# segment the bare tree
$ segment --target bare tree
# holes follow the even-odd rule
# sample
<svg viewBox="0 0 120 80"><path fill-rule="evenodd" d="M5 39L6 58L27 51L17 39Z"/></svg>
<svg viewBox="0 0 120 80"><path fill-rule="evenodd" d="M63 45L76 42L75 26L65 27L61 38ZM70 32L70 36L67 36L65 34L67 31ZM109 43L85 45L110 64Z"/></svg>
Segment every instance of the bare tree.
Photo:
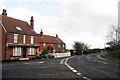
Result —
<svg viewBox="0 0 120 80"><path fill-rule="evenodd" d="M120 36L120 28L116 26L112 25L111 28L111 29L108 36L107 35L108 40L107 45L108 43L109 47L115 50L119 50L120 48L119 49L120 45L119 47L120 38L119 40Z"/></svg>

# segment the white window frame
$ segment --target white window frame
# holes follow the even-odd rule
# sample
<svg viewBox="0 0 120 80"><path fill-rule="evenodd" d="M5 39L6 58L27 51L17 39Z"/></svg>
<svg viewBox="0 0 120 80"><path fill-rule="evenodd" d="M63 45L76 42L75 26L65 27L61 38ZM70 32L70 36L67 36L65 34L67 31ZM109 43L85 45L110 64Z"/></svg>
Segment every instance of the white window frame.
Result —
<svg viewBox="0 0 120 80"><path fill-rule="evenodd" d="M14 34L14 43L18 43L18 34Z"/></svg>
<svg viewBox="0 0 120 80"><path fill-rule="evenodd" d="M21 47L14 47L13 50L13 56L21 56Z"/></svg>
<svg viewBox="0 0 120 80"><path fill-rule="evenodd" d="M28 49L28 55L34 55L35 51L35 49L31 47L29 48Z"/></svg>
<svg viewBox="0 0 120 80"><path fill-rule="evenodd" d="M63 45L63 49L65 47L64 43Z"/></svg>
<svg viewBox="0 0 120 80"><path fill-rule="evenodd" d="M23 42L25 45L26 41L26 35L23 35Z"/></svg>
<svg viewBox="0 0 120 80"><path fill-rule="evenodd" d="M53 44L51 42L51 47L53 47Z"/></svg>
<svg viewBox="0 0 120 80"><path fill-rule="evenodd" d="M61 46L61 44L58 44L59 49Z"/></svg>
<svg viewBox="0 0 120 80"><path fill-rule="evenodd" d="M34 36L31 36L31 44L34 44Z"/></svg>
<svg viewBox="0 0 120 80"><path fill-rule="evenodd" d="M46 43L43 43L43 47L46 47Z"/></svg>

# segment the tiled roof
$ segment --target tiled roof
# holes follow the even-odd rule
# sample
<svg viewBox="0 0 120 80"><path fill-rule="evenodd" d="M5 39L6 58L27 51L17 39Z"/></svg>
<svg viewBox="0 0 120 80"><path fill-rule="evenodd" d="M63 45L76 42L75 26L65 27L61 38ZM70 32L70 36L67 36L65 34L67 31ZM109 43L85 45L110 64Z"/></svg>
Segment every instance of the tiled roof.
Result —
<svg viewBox="0 0 120 80"><path fill-rule="evenodd" d="M59 38L57 38L53 36L45 35L44 34L41 38L40 34L36 34L39 36L39 42L44 43L42 42L49 43L53 43L62 44L66 44Z"/></svg>
<svg viewBox="0 0 120 80"><path fill-rule="evenodd" d="M17 19L9 17L8 16L0 15L1 16L2 16L2 23L5 28L7 32L17 33L22 34L35 35L36 35L35 31L33 31L30 27L30 25L25 21L24 21ZM15 27L20 27L18 29ZM21 29L23 30L18 30Z"/></svg>

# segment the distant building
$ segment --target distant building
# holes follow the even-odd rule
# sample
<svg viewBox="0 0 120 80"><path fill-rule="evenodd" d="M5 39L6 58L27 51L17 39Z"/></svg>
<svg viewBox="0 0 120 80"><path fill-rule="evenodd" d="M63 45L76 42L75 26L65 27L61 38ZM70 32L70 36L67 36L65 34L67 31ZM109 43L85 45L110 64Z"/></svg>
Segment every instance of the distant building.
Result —
<svg viewBox="0 0 120 80"><path fill-rule="evenodd" d="M45 49L47 49L51 54L54 50L54 52L59 52L57 53L61 52L64 52L66 49L66 44L59 38L57 34L56 33L56 37L52 36L46 35L43 34L42 29L41 30L40 34L37 34L38 36L39 47L39 51Z"/></svg>

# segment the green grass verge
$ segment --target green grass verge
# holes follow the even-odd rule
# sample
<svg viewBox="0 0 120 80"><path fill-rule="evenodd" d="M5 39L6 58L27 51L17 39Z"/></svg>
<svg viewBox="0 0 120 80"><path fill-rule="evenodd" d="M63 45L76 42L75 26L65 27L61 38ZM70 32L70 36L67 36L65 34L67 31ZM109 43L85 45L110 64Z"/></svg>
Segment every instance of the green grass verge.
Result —
<svg viewBox="0 0 120 80"><path fill-rule="evenodd" d="M115 59L119 59L120 57L120 52L118 51L108 51L106 55L101 55L101 57L106 58Z"/></svg>

